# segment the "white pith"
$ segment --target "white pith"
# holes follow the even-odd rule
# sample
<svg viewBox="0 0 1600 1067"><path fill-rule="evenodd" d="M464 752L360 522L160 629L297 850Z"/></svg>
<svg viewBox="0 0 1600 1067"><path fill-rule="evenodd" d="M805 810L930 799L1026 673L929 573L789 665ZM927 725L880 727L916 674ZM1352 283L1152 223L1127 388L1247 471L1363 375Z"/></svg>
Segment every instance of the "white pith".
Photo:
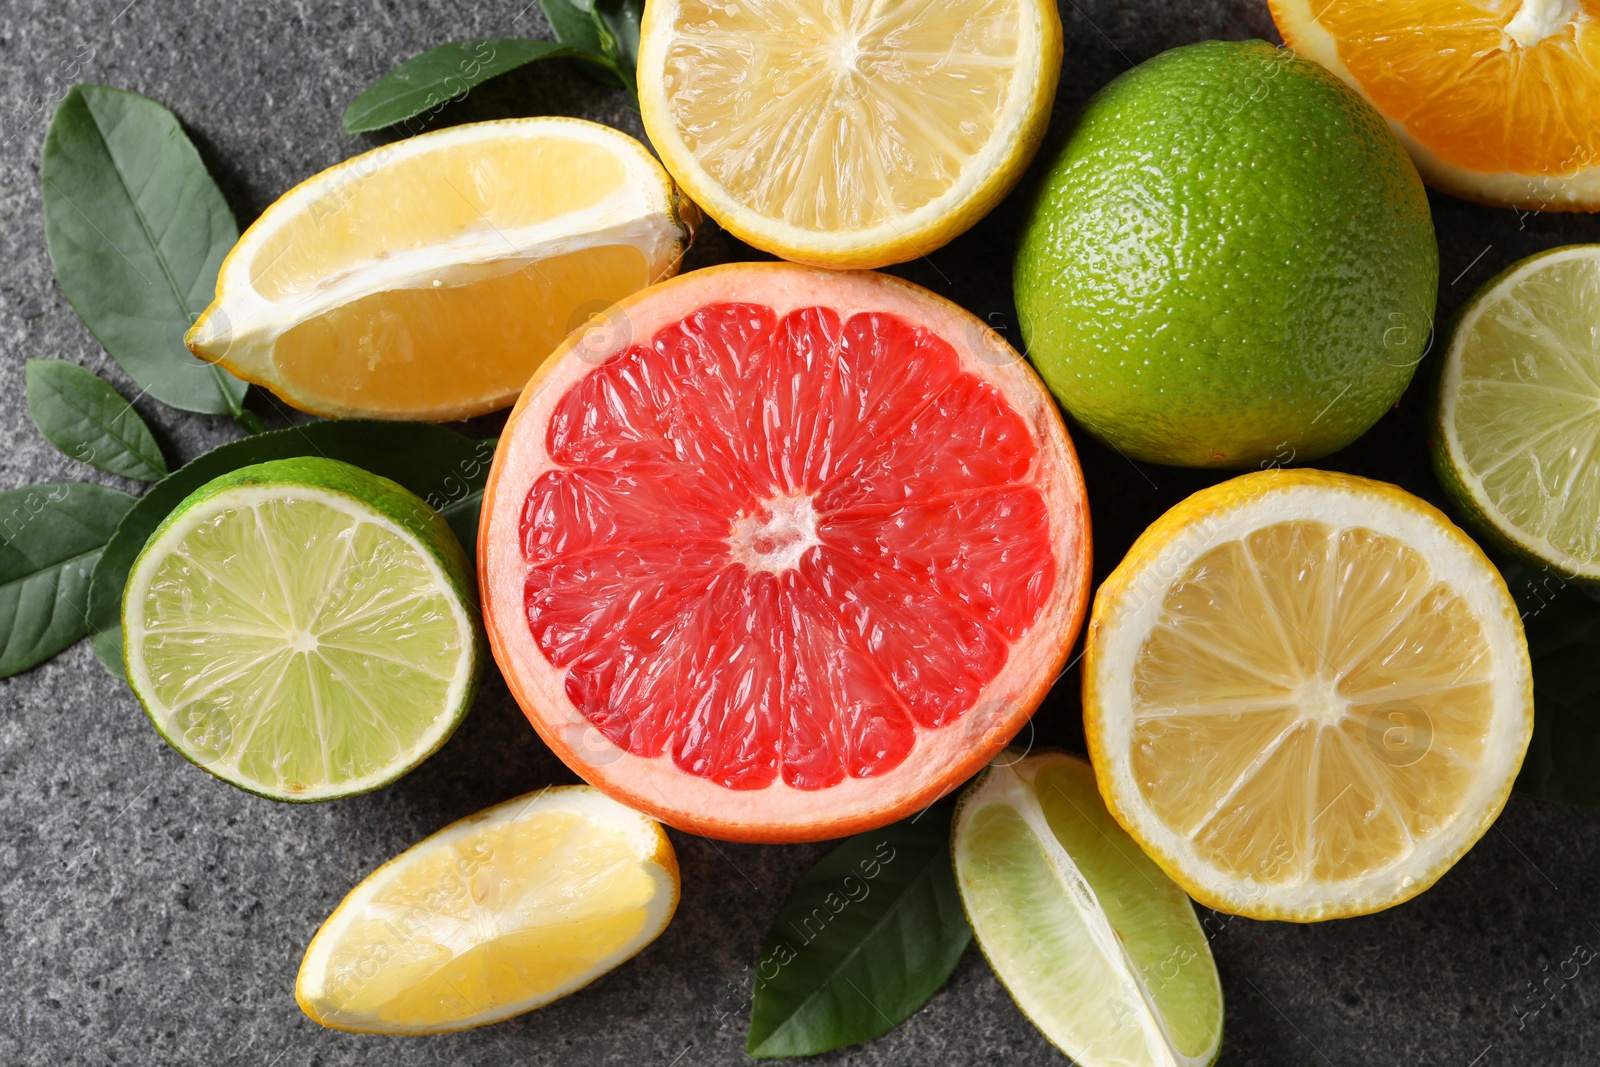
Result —
<svg viewBox="0 0 1600 1067"><path fill-rule="evenodd" d="M1525 48L1534 47L1541 41L1562 31L1574 22L1579 11L1579 0L1523 0L1510 22L1506 26L1504 32L1518 46Z"/></svg>
<svg viewBox="0 0 1600 1067"><path fill-rule="evenodd" d="M730 549L733 557L749 571L780 574L796 567L806 552L821 543L817 535L818 514L814 508L812 494L779 495L763 502L753 514L741 515L735 519L730 539Z"/></svg>

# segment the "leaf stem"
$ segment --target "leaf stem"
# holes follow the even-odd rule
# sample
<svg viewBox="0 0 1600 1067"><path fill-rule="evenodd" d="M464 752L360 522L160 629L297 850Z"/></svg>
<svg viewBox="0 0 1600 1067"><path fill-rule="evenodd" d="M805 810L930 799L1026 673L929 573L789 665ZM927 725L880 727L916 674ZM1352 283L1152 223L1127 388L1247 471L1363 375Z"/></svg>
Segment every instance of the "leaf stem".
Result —
<svg viewBox="0 0 1600 1067"><path fill-rule="evenodd" d="M232 415L236 423L251 436L265 432L265 427L258 415L242 407Z"/></svg>

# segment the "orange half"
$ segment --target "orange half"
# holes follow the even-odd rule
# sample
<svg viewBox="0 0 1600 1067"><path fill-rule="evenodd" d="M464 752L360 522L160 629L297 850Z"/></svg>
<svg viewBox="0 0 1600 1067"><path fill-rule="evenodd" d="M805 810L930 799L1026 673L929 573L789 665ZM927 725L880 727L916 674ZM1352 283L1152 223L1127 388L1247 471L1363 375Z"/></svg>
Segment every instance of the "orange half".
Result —
<svg viewBox="0 0 1600 1067"><path fill-rule="evenodd" d="M1458 196L1495 205L1549 211L1600 210L1600 0L1268 0L1274 19L1286 45L1325 66L1365 95L1385 115L1430 185Z"/></svg>

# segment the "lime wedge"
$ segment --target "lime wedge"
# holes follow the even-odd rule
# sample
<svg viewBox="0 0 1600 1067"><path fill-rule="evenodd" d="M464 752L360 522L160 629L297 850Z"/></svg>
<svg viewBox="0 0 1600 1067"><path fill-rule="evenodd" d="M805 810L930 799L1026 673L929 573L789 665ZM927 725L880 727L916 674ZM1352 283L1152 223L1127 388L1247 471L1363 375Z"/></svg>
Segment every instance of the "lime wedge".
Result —
<svg viewBox="0 0 1600 1067"><path fill-rule="evenodd" d="M1048 1039L1083 1067L1188 1067L1213 1063L1220 1050L1223 1015L1221 988L1207 942L1188 898L1111 818L1102 801L1089 763L1061 753L1041 753L1019 760L1007 751L969 785L954 817L953 852L958 885L977 941L1018 1005Z"/></svg>
<svg viewBox="0 0 1600 1067"><path fill-rule="evenodd" d="M273 799L307 801L351 795L386 785L416 766L446 740L470 706L484 653L467 559L445 521L420 499L392 481L338 461L304 458L257 464L219 477L194 492L158 527L133 566L124 594L125 658L129 682L157 729L183 756L225 781Z"/></svg>
<svg viewBox="0 0 1600 1067"><path fill-rule="evenodd" d="M1557 248L1518 262L1487 283L1467 304L1458 320L1442 369L1436 418L1435 467L1444 486L1467 516L1505 548L1537 565L1553 567L1569 578L1600 582L1600 348L1595 341L1600 322L1600 244Z"/></svg>

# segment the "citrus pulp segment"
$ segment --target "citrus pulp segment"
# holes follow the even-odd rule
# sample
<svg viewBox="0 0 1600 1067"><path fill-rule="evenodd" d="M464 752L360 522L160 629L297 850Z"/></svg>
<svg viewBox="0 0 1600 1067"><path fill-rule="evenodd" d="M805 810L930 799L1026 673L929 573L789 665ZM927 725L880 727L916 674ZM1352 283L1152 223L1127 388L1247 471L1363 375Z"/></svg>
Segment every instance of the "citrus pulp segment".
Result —
<svg viewBox="0 0 1600 1067"><path fill-rule="evenodd" d="M1347 475L1282 469L1246 475L1199 492L1173 508L1143 534L1097 594L1084 657L1085 734L1107 804L1120 822L1194 899L1214 908L1256 918L1311 921L1377 911L1424 891L1488 829L1506 800L1532 734L1530 663L1517 609L1498 573L1475 545L1434 508L1394 487Z"/></svg>
<svg viewBox="0 0 1600 1067"><path fill-rule="evenodd" d="M698 214L678 197L664 170L638 141L606 126L569 118L529 118L457 126L386 145L324 171L286 193L247 230L220 269L215 300L187 335L186 344L199 356L270 389L294 406L324 416L448 421L509 406L538 365L572 329L616 300L676 271Z"/></svg>
<svg viewBox="0 0 1600 1067"><path fill-rule="evenodd" d="M1595 324L1600 323L1600 244L1557 248L1519 262L1486 284L1461 312L1442 367L1435 430L1434 463L1442 483L1465 512L1506 547L1569 578L1600 582L1600 349L1595 346Z"/></svg>
<svg viewBox="0 0 1600 1067"><path fill-rule="evenodd" d="M1082 478L1058 411L1024 362L976 318L919 287L883 275L835 273L781 264L736 264L695 272L622 301L607 323L573 335L529 385L502 435L485 495L479 572L491 645L509 685L540 734L578 774L620 799L680 828L727 838L761 841L831 839L894 820L957 786L1010 739L1050 686L1078 629L1087 595L1089 539Z"/></svg>
<svg viewBox="0 0 1600 1067"><path fill-rule="evenodd" d="M1018 181L1044 136L1060 68L1063 36L1056 5L1038 0L906 0L896 3L840 4L825 0L762 0L734 5L695 0L653 0L644 13L638 76L642 121L664 163L694 200L730 232L756 246L795 261L833 267L876 267L913 258L942 246L991 210Z"/></svg>
<svg viewBox="0 0 1600 1067"><path fill-rule="evenodd" d="M1590 0L1402 0L1378 4L1355 0L1270 0L1271 13L1288 47L1326 67L1363 93L1385 115L1429 183L1452 194L1487 203L1547 211L1600 210L1600 8Z"/></svg>
<svg viewBox="0 0 1600 1067"><path fill-rule="evenodd" d="M416 1034L458 1030L500 1021L572 993L638 953L667 927L679 899L679 871L672 847L659 825L586 786L552 787L504 802L442 829L376 870L351 891L312 938L296 980L296 999L308 1016L325 1027L369 1033Z"/></svg>
<svg viewBox="0 0 1600 1067"><path fill-rule="evenodd" d="M127 578L122 613L127 678L159 733L185 757L225 781L272 799L303 801L331 799L377 788L405 774L443 744L469 708L484 657L467 559L444 520L398 484L338 461L310 458L260 463L219 477L196 490L155 530Z"/></svg>

